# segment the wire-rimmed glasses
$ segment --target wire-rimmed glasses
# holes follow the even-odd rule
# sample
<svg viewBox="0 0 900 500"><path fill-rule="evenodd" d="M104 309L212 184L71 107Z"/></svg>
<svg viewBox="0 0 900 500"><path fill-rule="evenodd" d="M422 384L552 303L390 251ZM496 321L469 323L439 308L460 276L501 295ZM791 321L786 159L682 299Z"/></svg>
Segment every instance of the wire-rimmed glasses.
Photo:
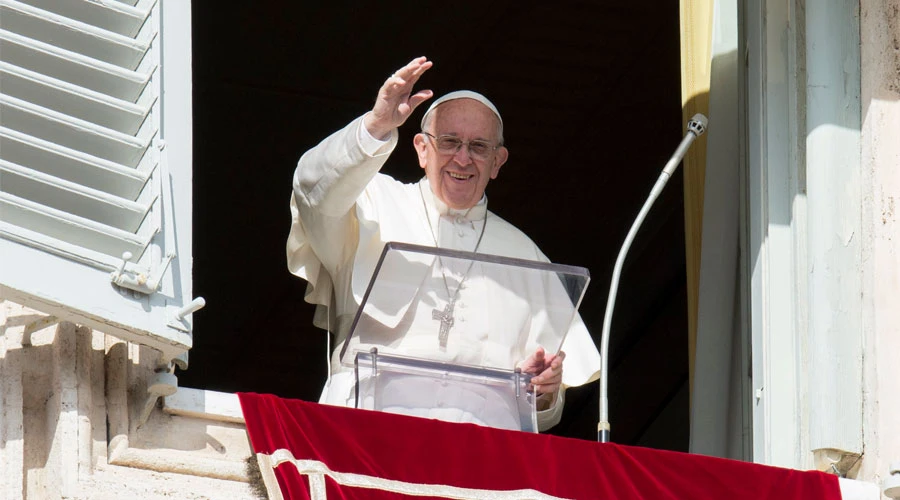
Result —
<svg viewBox="0 0 900 500"><path fill-rule="evenodd" d="M482 140L463 141L457 137L450 135L443 135L437 136L423 131L422 134L432 139L436 148L439 153L451 155L457 153L465 145L469 156L474 159L479 160L487 160L494 151L501 147L501 145Z"/></svg>

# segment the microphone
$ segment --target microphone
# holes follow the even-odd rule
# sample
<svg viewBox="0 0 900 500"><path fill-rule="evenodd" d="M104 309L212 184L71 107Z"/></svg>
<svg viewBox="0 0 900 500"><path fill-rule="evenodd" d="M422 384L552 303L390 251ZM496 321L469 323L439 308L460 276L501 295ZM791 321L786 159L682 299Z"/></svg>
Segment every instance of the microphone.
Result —
<svg viewBox="0 0 900 500"><path fill-rule="evenodd" d="M706 131L708 120L704 115L698 113L691 118L687 125L687 132L673 155L665 166L627 235L618 255L611 279L609 295L604 318L600 350L601 360L598 434L598 442L607 443L610 438L610 428L608 410L608 372L609 366L608 353L610 329L620 275L626 255L640 227L654 202L659 195L674 172L694 140Z"/></svg>

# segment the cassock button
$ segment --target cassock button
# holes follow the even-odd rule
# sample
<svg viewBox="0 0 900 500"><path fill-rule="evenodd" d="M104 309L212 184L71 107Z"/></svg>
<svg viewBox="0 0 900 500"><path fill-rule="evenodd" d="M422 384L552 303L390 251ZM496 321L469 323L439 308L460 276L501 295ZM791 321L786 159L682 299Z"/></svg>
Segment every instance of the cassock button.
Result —
<svg viewBox="0 0 900 500"><path fill-rule="evenodd" d="M459 215L456 218L456 224L461 225L466 222L465 218L463 216Z"/></svg>

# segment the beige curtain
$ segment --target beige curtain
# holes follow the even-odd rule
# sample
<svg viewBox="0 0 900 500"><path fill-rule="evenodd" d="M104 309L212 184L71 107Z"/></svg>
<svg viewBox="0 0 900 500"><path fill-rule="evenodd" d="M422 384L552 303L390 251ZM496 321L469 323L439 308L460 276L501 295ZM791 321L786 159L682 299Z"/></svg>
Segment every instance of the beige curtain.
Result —
<svg viewBox="0 0 900 500"><path fill-rule="evenodd" d="M699 110L709 118L708 132L689 152L685 160L685 210L689 296L691 380L690 452L730 458L749 459L749 450L745 438L744 404L742 362L740 290L744 288L739 271L740 185L740 70L738 60L738 0L710 0L701 13L697 1L691 1L681 25L686 26L689 19L696 19L693 25L683 29L684 38L693 42L684 46L683 71L685 77L684 112L686 118Z"/></svg>
<svg viewBox="0 0 900 500"><path fill-rule="evenodd" d="M713 7L714 0L680 0L681 73L683 122L686 128L687 121L698 112L708 116L711 62ZM692 391L696 357L696 340L702 232L702 219L704 199L704 184L706 164L706 135L695 142L685 156L683 162L685 235L688 306L689 387Z"/></svg>

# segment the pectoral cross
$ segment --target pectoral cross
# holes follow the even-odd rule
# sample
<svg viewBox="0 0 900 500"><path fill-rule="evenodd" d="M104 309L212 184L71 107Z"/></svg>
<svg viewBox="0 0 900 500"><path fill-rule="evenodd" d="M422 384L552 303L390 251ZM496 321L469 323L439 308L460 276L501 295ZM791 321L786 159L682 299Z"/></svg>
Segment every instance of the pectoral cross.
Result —
<svg viewBox="0 0 900 500"><path fill-rule="evenodd" d="M432 318L441 322L438 339L439 338L440 347L446 348L450 329L454 323L453 313L454 305L451 301L443 310L437 309L433 309L432 314Z"/></svg>

